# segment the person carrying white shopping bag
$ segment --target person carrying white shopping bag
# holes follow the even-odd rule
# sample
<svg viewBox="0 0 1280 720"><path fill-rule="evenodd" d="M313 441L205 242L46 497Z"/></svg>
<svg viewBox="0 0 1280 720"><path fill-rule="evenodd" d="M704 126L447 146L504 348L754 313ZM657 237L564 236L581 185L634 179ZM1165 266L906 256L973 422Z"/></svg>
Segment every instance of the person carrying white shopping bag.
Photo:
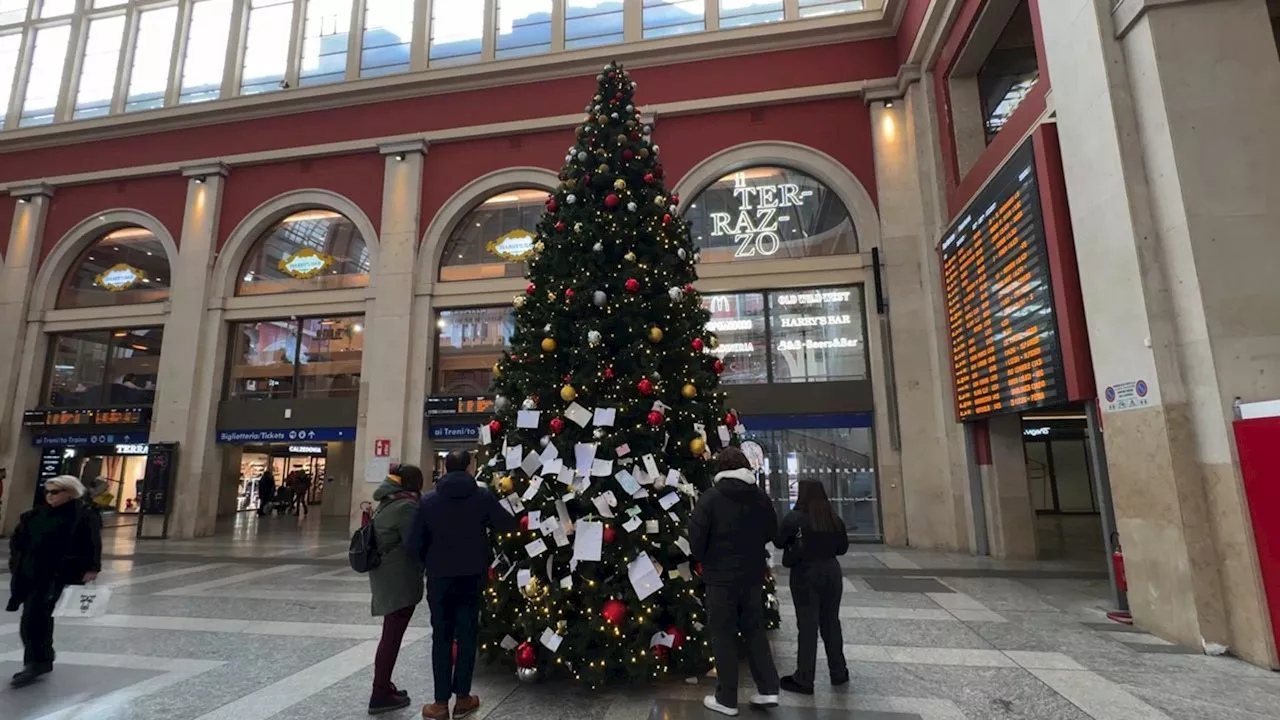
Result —
<svg viewBox="0 0 1280 720"><path fill-rule="evenodd" d="M64 588L53 613L53 617L72 618L99 618L105 615L111 595L110 588L89 582L83 585L70 585Z"/></svg>
<svg viewBox="0 0 1280 720"><path fill-rule="evenodd" d="M93 582L101 570L101 518L97 511L81 500L86 490L75 477L63 475L45 481L45 503L23 514L10 542L9 566L11 595L6 609L12 613L21 608L20 634L24 649L24 669L13 676L12 685L16 687L26 686L52 671L55 655L53 647L54 614L65 588L68 603L74 602L77 617L93 617L105 610L105 588L90 587L82 594L79 587Z"/></svg>

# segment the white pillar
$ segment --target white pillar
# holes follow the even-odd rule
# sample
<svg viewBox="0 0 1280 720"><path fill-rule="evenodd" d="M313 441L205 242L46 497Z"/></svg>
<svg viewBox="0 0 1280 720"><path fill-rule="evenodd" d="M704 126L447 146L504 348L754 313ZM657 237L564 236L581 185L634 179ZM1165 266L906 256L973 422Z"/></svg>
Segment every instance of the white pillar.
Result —
<svg viewBox="0 0 1280 720"><path fill-rule="evenodd" d="M170 537L192 537L212 534L217 515L221 476L213 434L225 346L217 342L226 333L218 331L219 317L212 328L206 313L221 202L228 168L219 164L184 168L188 189L178 256L171 260L171 289L153 413L151 442L178 442L178 462L169 499ZM144 534L159 533L160 522L143 523Z"/></svg>
<svg viewBox="0 0 1280 720"><path fill-rule="evenodd" d="M385 159L383 202L371 301L368 305L362 376L362 400L357 432L356 462L350 517L353 527L359 523L360 503L370 499L381 477L369 477L371 464L376 467L375 440L390 440L392 459L413 463L414 458L406 455L411 413L421 414L422 398L409 398L410 360L414 344L428 340L415 336L413 319L414 277L419 237L422 173L427 147L424 141L413 141L380 147Z"/></svg>

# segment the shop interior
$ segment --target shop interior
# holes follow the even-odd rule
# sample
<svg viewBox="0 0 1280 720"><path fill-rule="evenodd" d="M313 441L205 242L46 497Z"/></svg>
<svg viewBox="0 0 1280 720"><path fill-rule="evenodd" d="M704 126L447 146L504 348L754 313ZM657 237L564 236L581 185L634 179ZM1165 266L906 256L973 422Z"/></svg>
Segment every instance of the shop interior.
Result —
<svg viewBox="0 0 1280 720"><path fill-rule="evenodd" d="M71 475L77 477L90 491L100 484L104 488L93 498L102 511L104 527L136 525L147 458L148 444L123 444L96 446L47 448L42 453L41 476Z"/></svg>
<svg viewBox="0 0 1280 720"><path fill-rule="evenodd" d="M269 470L274 480L275 492L268 510L276 514L284 515L290 513L290 501L296 496L295 483L304 488L309 509L324 516L346 516L350 505L351 485L354 466L354 442L310 442L296 441L283 443L232 445L224 445L224 479L219 505L219 516L258 511L263 505L260 490L262 477Z"/></svg>
<svg viewBox="0 0 1280 720"><path fill-rule="evenodd" d="M1093 558L1105 554L1099 503L1089 455L1087 419L1083 411L1068 408L1063 410L1027 413L1022 416L1023 437L1027 474L1033 508L1036 514L1038 548L1040 559Z"/></svg>

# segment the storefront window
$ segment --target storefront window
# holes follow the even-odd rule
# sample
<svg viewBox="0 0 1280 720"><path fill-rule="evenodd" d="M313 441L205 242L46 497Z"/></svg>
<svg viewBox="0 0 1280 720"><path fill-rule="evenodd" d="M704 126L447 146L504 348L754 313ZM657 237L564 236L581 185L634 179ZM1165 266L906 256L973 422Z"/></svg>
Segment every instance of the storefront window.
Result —
<svg viewBox="0 0 1280 720"><path fill-rule="evenodd" d="M792 291L776 291L769 294L769 317L773 382L799 382L857 380L867 379L862 300L859 288L817 288Z"/></svg>
<svg viewBox="0 0 1280 720"><path fill-rule="evenodd" d="M151 231L138 227L127 227L110 232L94 242L76 260L67 274L60 289L56 306L60 308L100 307L165 301L169 296L169 262L163 246Z"/></svg>
<svg viewBox="0 0 1280 720"><path fill-rule="evenodd" d="M162 328L91 331L53 335L50 339L50 364L46 374L47 406L54 407L144 406L153 404L158 374L163 332Z"/></svg>
<svg viewBox="0 0 1280 720"><path fill-rule="evenodd" d="M719 345L709 351L724 361L725 369L721 376L721 384L762 384L768 382L768 343L764 310L765 304L763 293L743 293L737 294L705 295L702 299L703 307L712 314L706 329L717 334Z"/></svg>
<svg viewBox="0 0 1280 720"><path fill-rule="evenodd" d="M366 287L369 283L370 255L364 238L351 220L340 214L326 209L313 209L294 213L279 221L258 239L244 260L237 285L237 295L260 295L299 291L330 290Z"/></svg>
<svg viewBox="0 0 1280 720"><path fill-rule="evenodd" d="M515 330L514 310L506 307L450 310L441 311L437 322L438 330L437 374L434 395L487 395L492 378L492 366L499 359L504 348L509 345Z"/></svg>
<svg viewBox="0 0 1280 720"><path fill-rule="evenodd" d="M236 323L231 326L231 355L228 371L228 399L276 400L297 397L323 398L354 397L358 395L362 363L363 335L363 320L359 315L351 317L271 320Z"/></svg>
<svg viewBox="0 0 1280 720"><path fill-rule="evenodd" d="M524 257L531 251L535 241L536 227L549 195L548 191L537 189L519 189L505 192L487 199L464 217L453 230L446 244L441 263L440 281L473 280L524 276L525 270Z"/></svg>
<svg viewBox="0 0 1280 720"><path fill-rule="evenodd" d="M819 181L801 172L787 168L761 166L726 174L700 193L685 212L695 244L701 250L701 262L738 262L766 259L814 257L854 253L858 251L856 234L851 217L839 197Z"/></svg>

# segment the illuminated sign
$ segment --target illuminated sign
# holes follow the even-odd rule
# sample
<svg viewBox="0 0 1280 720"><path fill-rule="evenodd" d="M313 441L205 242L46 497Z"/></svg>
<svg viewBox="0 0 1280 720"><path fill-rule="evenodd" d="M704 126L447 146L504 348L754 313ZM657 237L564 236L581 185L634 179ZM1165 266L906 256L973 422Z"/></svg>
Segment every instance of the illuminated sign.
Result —
<svg viewBox="0 0 1280 720"><path fill-rule="evenodd" d="M51 410L29 410L24 412L23 425L30 428L75 427L98 426L134 426L149 425L151 418L151 407L143 408Z"/></svg>
<svg viewBox="0 0 1280 720"><path fill-rule="evenodd" d="M709 214L712 225L710 232L711 237L733 236L733 242L738 246L733 257L773 256L781 247L782 239L780 233L783 225L796 221L788 210L802 208L806 200L815 193L811 190L801 190L800 185L792 183L773 185L749 186L743 173L735 175L733 194L738 203L736 213L724 212L713 212Z"/></svg>
<svg viewBox="0 0 1280 720"><path fill-rule="evenodd" d="M118 263L97 275L94 280L95 285L111 292L123 292L135 286L145 279L145 272L125 263Z"/></svg>
<svg viewBox="0 0 1280 720"><path fill-rule="evenodd" d="M147 455L149 450L149 444L118 444L114 446L116 455Z"/></svg>
<svg viewBox="0 0 1280 720"><path fill-rule="evenodd" d="M809 327L841 325L853 324L851 315L844 315L808 316L784 316L780 318L781 326L785 328L790 327Z"/></svg>
<svg viewBox="0 0 1280 720"><path fill-rule="evenodd" d="M514 262L522 260L534 249L536 239L534 235L523 229L516 229L487 244L488 251L501 259Z"/></svg>
<svg viewBox="0 0 1280 720"><path fill-rule="evenodd" d="M481 396L434 396L426 398L425 409L425 414L431 416L489 414L492 410L494 405L494 398Z"/></svg>
<svg viewBox="0 0 1280 720"><path fill-rule="evenodd" d="M785 340L778 343L778 350L785 351L849 348L857 348L860 344L860 338L835 338L828 340L813 339L797 340Z"/></svg>
<svg viewBox="0 0 1280 720"><path fill-rule="evenodd" d="M1026 437L1045 437L1050 436L1051 428L1047 427L1038 427L1034 428L1025 428L1022 434Z"/></svg>
<svg viewBox="0 0 1280 720"><path fill-rule="evenodd" d="M953 365L957 412L960 421L1054 405L1067 400L1040 197L1032 145L1029 139L975 198L944 237L941 248L942 272Z"/></svg>
<svg viewBox="0 0 1280 720"><path fill-rule="evenodd" d="M330 267L335 261L333 257L325 253L317 251L311 248L303 248L293 253L278 262L278 268L283 272L296 279L309 279L317 276Z"/></svg>
<svg viewBox="0 0 1280 720"><path fill-rule="evenodd" d="M781 306L806 305L849 302L852 296L852 290L835 290L833 291L817 291L782 294L776 295L776 302Z"/></svg>
<svg viewBox="0 0 1280 720"><path fill-rule="evenodd" d="M327 452L325 446L311 445L290 445L287 451L291 454L300 455L323 455Z"/></svg>

